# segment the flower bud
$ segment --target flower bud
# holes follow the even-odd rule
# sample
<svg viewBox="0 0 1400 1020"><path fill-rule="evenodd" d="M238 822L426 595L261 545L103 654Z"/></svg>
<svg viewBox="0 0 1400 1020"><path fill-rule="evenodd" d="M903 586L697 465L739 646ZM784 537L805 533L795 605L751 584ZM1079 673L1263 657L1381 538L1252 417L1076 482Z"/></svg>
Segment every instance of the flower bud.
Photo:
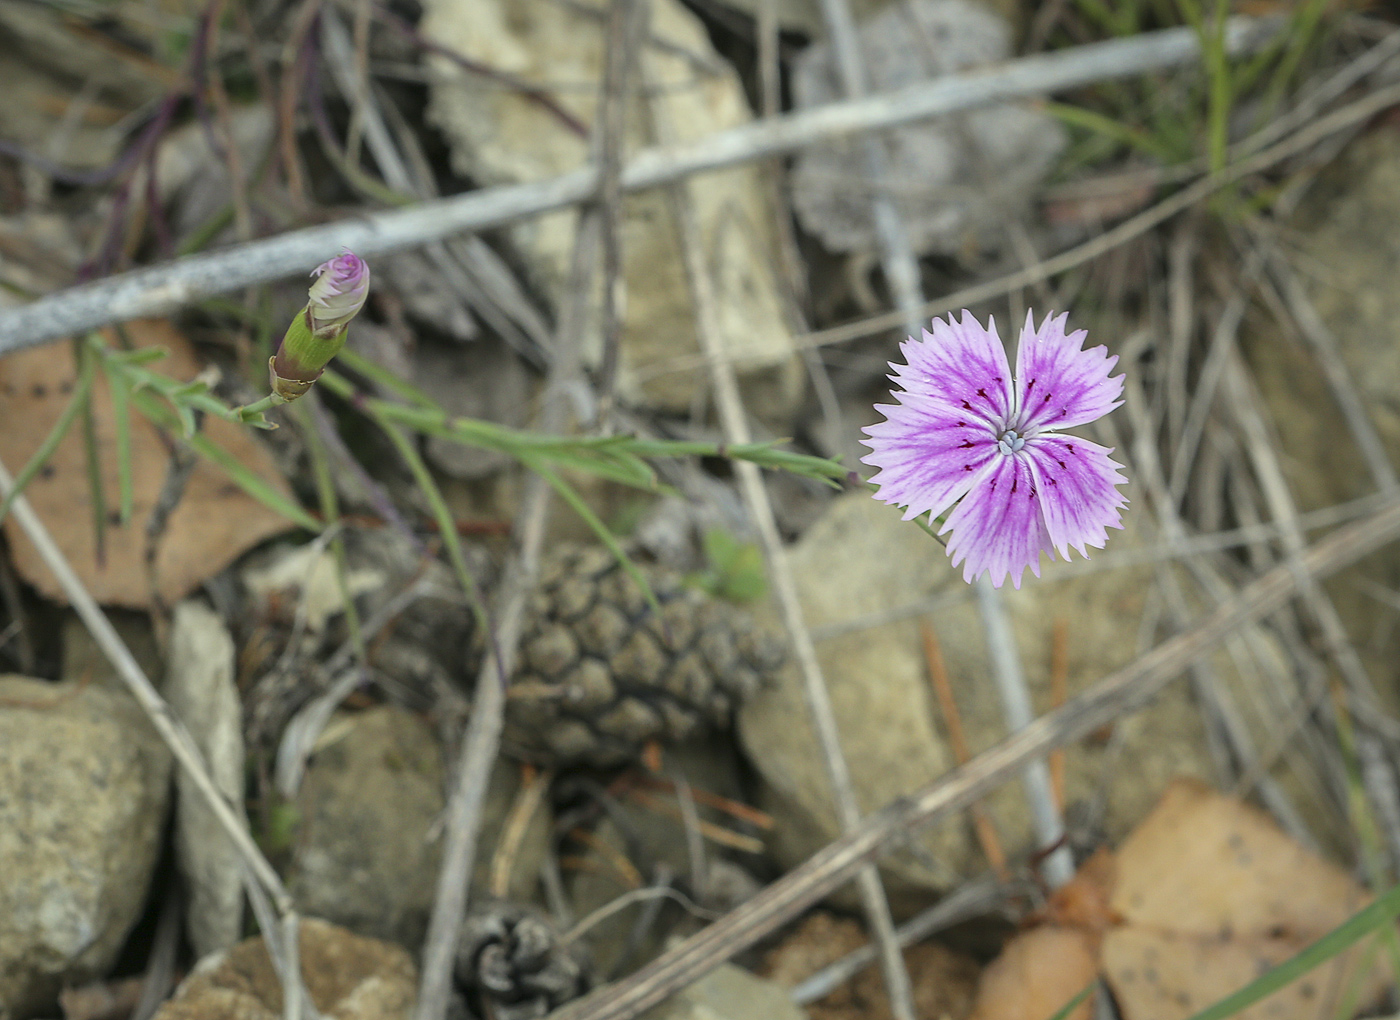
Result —
<svg viewBox="0 0 1400 1020"><path fill-rule="evenodd" d="M319 266L313 273L318 278L310 288L307 305L293 320L269 364L272 390L277 397L288 402L305 394L344 345L349 322L365 304L369 285L369 269L360 258L346 248L341 255Z"/></svg>
<svg viewBox="0 0 1400 1020"><path fill-rule="evenodd" d="M310 289L307 307L311 328L318 336L332 336L342 330L364 305L369 290L370 276L368 267L357 255L345 248L341 255L320 265L312 272L317 278Z"/></svg>

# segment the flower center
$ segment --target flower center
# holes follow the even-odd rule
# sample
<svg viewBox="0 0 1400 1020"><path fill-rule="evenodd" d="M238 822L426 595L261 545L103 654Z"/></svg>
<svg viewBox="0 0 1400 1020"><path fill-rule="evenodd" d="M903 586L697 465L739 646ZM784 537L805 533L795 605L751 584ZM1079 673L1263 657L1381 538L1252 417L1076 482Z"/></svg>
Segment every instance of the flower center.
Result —
<svg viewBox="0 0 1400 1020"><path fill-rule="evenodd" d="M1024 447L1026 440L1014 430L1008 430L1000 436L997 446L1000 452L1006 456L1010 456L1018 452Z"/></svg>

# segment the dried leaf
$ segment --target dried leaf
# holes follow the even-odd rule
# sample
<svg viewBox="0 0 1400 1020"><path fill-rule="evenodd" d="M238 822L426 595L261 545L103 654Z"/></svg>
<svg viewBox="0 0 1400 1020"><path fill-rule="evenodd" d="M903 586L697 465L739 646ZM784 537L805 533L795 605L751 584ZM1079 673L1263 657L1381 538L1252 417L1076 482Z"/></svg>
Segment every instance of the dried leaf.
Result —
<svg viewBox="0 0 1400 1020"><path fill-rule="evenodd" d="M1169 787L1152 813L1127 839L1118 854L1118 881L1110 904L1126 923L1106 936L1103 946L1103 967L1125 1020L1182 1020L1239 988L1320 938L1368 903L1372 897L1339 867L1313 854L1281 832L1264 812L1213 791L1195 780L1177 780ZM1244 1020L1306 1020L1331 1015L1349 990L1366 949L1364 943L1237 1015ZM1373 1002L1388 983L1384 968L1377 963L1360 980L1358 1005Z"/></svg>
<svg viewBox="0 0 1400 1020"><path fill-rule="evenodd" d="M1183 1020L1239 989L1303 949L1308 941L1293 937L1219 938L1128 926L1109 933L1103 944L1103 968L1125 1020ZM1339 1002L1349 989L1348 956L1344 954L1234 1016L1236 1020L1313 1020L1334 1015Z"/></svg>
<svg viewBox="0 0 1400 1020"><path fill-rule="evenodd" d="M1338 866L1319 857L1282 833L1265 813L1242 802L1216 793L1197 780L1177 779L1167 789L1153 811L1124 842L1118 853L1118 881L1110 904L1128 925L1210 936L1252 937L1283 933L1316 939L1346 919L1371 900L1369 894Z"/></svg>
<svg viewBox="0 0 1400 1020"><path fill-rule="evenodd" d="M109 513L104 562L97 562L83 436L70 432L25 493L87 588L100 603L140 609L151 606L150 580L146 566L146 524L166 478L170 455L163 436L144 419L134 415L130 425L132 518L123 526L115 506ZM183 498L170 517L155 559L161 598L170 605L253 546L289 527L289 522L243 492L223 471L201 458L190 477ZM70 346L55 344L13 354L0 361L0 459L14 471L38 448L66 404L77 376ZM209 416L204 423L204 435L276 492L290 498L290 491L269 454L246 428ZM136 347L164 346L171 354L153 367L178 379L192 378L200 368L189 342L165 321L141 320L127 324L127 332ZM106 380L100 377L94 385L93 405L104 487L110 494L122 491L116 453L119 433ZM17 570L46 597L65 602L57 583L12 517L3 523Z"/></svg>
<svg viewBox="0 0 1400 1020"><path fill-rule="evenodd" d="M1048 1020L1084 989L1097 973L1098 961L1094 936L1087 932L1073 928L1047 925L1022 932L1007 943L1002 952L983 972L974 1009L969 1020ZM1091 994L1067 1016L1066 1020L1087 1020L1092 1015L1093 999Z"/></svg>

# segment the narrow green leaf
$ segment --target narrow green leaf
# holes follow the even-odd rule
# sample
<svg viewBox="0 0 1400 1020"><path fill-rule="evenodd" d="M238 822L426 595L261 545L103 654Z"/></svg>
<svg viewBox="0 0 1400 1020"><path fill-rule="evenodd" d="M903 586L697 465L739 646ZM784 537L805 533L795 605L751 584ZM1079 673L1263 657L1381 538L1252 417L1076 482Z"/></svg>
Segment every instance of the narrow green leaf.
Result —
<svg viewBox="0 0 1400 1020"><path fill-rule="evenodd" d="M526 466L535 471L564 499L613 554L621 567L640 588L651 609L656 613L659 622L662 618L661 606L646 578L622 548L616 537L596 515L575 489L542 463L527 461Z"/></svg>
<svg viewBox="0 0 1400 1020"><path fill-rule="evenodd" d="M480 602L479 589L466 561L454 519L438 485L412 442L397 425L375 415L376 421L394 444L424 495L433 513L451 564L464 594L468 599L478 626L483 634L487 633L488 623L484 605Z"/></svg>
<svg viewBox="0 0 1400 1020"><path fill-rule="evenodd" d="M1094 978L1078 993L1052 1016L1047 1020L1064 1020L1093 993L1098 984L1098 979Z"/></svg>
<svg viewBox="0 0 1400 1020"><path fill-rule="evenodd" d="M90 503L94 532L94 549L96 562L100 565L105 564L105 542L107 526L106 513L106 502L101 467L101 456L91 399L83 403L81 410L85 459L90 495ZM87 345L75 340L73 346L75 356L82 367L81 371L91 377L95 374L100 356Z"/></svg>
<svg viewBox="0 0 1400 1020"><path fill-rule="evenodd" d="M201 432L193 432L187 437L191 447L216 465L236 484L250 496L298 526L313 532L320 532L323 526L297 503L281 494L224 449L211 441ZM139 390L132 394L133 403L140 412L155 423L168 428L174 423L174 412L150 393Z"/></svg>
<svg viewBox="0 0 1400 1020"><path fill-rule="evenodd" d="M90 361L80 362L76 385L68 403L43 442L16 476L12 488L0 504L0 521L7 515L14 500L46 464L89 399L93 381L93 368Z"/></svg>
<svg viewBox="0 0 1400 1020"><path fill-rule="evenodd" d="M108 382L113 407L119 487L119 515L123 525L128 524L133 515L134 493L130 411L131 388L125 372L118 366L113 365L109 359L103 358L102 365Z"/></svg>
<svg viewBox="0 0 1400 1020"><path fill-rule="evenodd" d="M1396 885L1379 898L1310 946L1239 990L1193 1016L1190 1020L1224 1020L1256 1003L1341 953L1360 940L1392 923L1400 910L1400 885Z"/></svg>
<svg viewBox="0 0 1400 1020"><path fill-rule="evenodd" d="M339 355L339 360L347 367L415 405L441 410L436 401L410 383L349 348L344 348ZM343 377L338 377L348 390L354 390ZM322 378L324 382L328 376L337 375L329 369Z"/></svg>

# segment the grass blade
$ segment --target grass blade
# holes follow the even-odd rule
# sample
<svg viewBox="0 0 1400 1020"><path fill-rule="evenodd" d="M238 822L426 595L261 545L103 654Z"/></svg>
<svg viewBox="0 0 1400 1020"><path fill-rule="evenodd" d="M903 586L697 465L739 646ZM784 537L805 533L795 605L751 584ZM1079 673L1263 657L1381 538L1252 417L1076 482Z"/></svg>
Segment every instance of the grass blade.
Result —
<svg viewBox="0 0 1400 1020"><path fill-rule="evenodd" d="M372 413L373 418L394 444L424 495L433 513L450 562L465 595L469 601L481 633L489 634L487 616L479 595L479 588L467 564L456 528L456 523L439 488L418 451L399 426Z"/></svg>
<svg viewBox="0 0 1400 1020"><path fill-rule="evenodd" d="M280 493L224 449L211 441L202 431L195 431L187 438L191 448L217 466L248 495L298 526L313 532L321 532L323 524L309 515L299 504ZM139 411L154 423L169 428L174 424L175 414L151 394L143 390L133 392L133 402Z"/></svg>
<svg viewBox="0 0 1400 1020"><path fill-rule="evenodd" d="M101 362L111 393L115 433L119 496L119 520L124 525L129 523L134 511L134 493L130 413L131 389L128 379L120 367L103 358Z"/></svg>
<svg viewBox="0 0 1400 1020"><path fill-rule="evenodd" d="M640 588L648 604L663 625L661 606L645 576L622 548L616 537L596 515L575 489L544 464L526 460L526 466L535 471L564 499L613 554L622 569Z"/></svg>
<svg viewBox="0 0 1400 1020"><path fill-rule="evenodd" d="M1189 1020L1224 1020L1261 1000L1336 956L1363 938L1389 925L1400 912L1400 885L1396 885L1379 898L1313 944L1236 992L1193 1016Z"/></svg>
<svg viewBox="0 0 1400 1020"><path fill-rule="evenodd" d="M105 566L106 504L96 423L91 398L83 403L81 410L86 469L90 493L90 505L93 519L95 560L99 566ZM90 377L95 376L98 354L77 339L73 343L74 356L82 367L81 371Z"/></svg>
<svg viewBox="0 0 1400 1020"><path fill-rule="evenodd" d="M0 504L0 521L8 514L11 504L50 459L77 416L89 400L93 381L92 363L80 361L77 382L69 402L40 446L15 477L12 488Z"/></svg>

